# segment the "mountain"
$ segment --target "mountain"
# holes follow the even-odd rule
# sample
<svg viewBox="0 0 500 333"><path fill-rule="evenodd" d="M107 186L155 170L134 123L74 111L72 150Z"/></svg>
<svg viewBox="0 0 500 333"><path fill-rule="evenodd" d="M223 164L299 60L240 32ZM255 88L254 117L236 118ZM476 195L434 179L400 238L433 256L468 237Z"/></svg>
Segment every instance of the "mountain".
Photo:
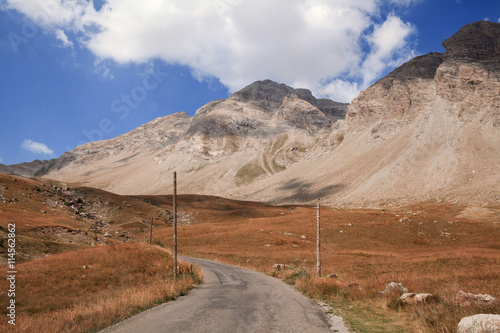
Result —
<svg viewBox="0 0 500 333"><path fill-rule="evenodd" d="M178 171L179 192L209 194L243 199L286 203L321 201L330 204L399 204L433 199L477 204L498 203L500 186L500 39L500 24L482 21L463 26L456 34L443 42L446 52L419 56L404 64L364 91L349 105L316 98L307 89L296 89L267 80L256 82L225 99L211 102L199 109L194 117L180 113L156 119L114 139L86 144L54 160L36 166L23 168L31 173L68 182L77 182L122 194L159 194L172 192L172 171ZM7 166L13 173L20 166Z"/></svg>
<svg viewBox="0 0 500 333"><path fill-rule="evenodd" d="M179 175L180 189L186 193L198 193L226 195L229 190L243 187L256 179L271 176L283 171L302 159L316 144L321 137L327 137L331 131L332 124L346 116L347 104L334 102L327 99L316 99L309 90L293 88L267 80L254 83L226 99L211 102L197 110L193 118L182 112L156 119L128 133L110 140L89 143L81 146L53 161L33 163L31 170L24 165L11 166L26 175L34 174L83 184L122 194L159 194L171 191L172 173L176 169Z"/></svg>
<svg viewBox="0 0 500 333"><path fill-rule="evenodd" d="M332 203L376 203L381 204L417 202L432 199L463 202L479 205L491 203L498 204L500 184L500 101L500 24L481 21L464 26L454 35L443 42L446 53L433 53L418 57L404 64L363 92L350 104L345 120L337 123L330 136L330 142L335 142L335 138L343 138L341 145L319 149L311 159L315 162L303 161L294 165L295 174L280 174L268 183L265 189L256 193L264 199L276 197L284 200L321 197ZM263 184L254 184L256 190L264 188ZM287 187L294 187L296 192L291 194Z"/></svg>

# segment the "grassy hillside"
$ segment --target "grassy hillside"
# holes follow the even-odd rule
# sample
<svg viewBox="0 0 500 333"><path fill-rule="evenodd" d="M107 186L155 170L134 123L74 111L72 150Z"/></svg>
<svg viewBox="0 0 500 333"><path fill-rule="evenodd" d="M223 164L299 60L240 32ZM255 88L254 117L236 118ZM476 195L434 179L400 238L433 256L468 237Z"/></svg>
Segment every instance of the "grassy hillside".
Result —
<svg viewBox="0 0 500 333"><path fill-rule="evenodd" d="M5 278L0 281L0 304L7 305L14 298L16 307L16 332L85 332L98 330L148 308L187 293L201 278L201 270L186 263L180 263L180 278L173 282L173 263L171 251L156 245L149 245L149 228L152 217L155 229L161 227L170 228L168 211L133 198L120 196L104 191L83 187L75 187L46 180L42 181L0 175L0 269L4 276L15 268L15 295L9 296L10 282ZM15 239L15 255L9 263L9 239ZM4 319L0 324L0 331L6 332L14 328ZM4 305L0 311L3 318L7 318L8 309ZM15 237L10 237L9 225L15 225ZM13 268L7 264L14 262Z"/></svg>
<svg viewBox="0 0 500 333"><path fill-rule="evenodd" d="M16 308L17 316L16 327L18 332L86 332L101 329L150 307L176 298L180 295L186 294L199 280L200 272L187 263L181 263L182 274L174 283L173 278L173 260L170 252L160 247L143 244L116 244L98 246L76 251L72 251L17 265L17 279ZM9 325L4 319L0 324L0 331L9 332ZM8 286L6 278L0 281L0 290L7 290ZM2 307L1 316L6 317L7 311L6 307ZM6 304L6 295L2 293L1 303Z"/></svg>

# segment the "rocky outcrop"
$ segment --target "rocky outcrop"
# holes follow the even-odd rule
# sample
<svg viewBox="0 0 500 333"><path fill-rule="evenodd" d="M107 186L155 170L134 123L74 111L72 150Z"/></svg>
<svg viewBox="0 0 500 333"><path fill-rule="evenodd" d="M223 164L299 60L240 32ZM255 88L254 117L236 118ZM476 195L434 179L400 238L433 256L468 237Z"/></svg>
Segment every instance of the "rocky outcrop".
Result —
<svg viewBox="0 0 500 333"><path fill-rule="evenodd" d="M278 117L288 121L298 128L303 129L311 133L313 133L319 130L329 128L332 122L325 114L316 107L294 95L283 98L282 104L278 110Z"/></svg>
<svg viewBox="0 0 500 333"><path fill-rule="evenodd" d="M429 53L429 54L417 57L399 67L380 80L355 99L348 109L348 117L356 122L373 123L373 121L382 118L394 118L409 114L411 110L419 110L422 106L419 98L419 91L426 91L423 87L433 80L437 72L438 68L443 63L443 55L440 53Z"/></svg>
<svg viewBox="0 0 500 333"><path fill-rule="evenodd" d="M348 103L343 103L335 102L329 99L318 99L312 95L311 91L307 89L295 89L284 84L279 84L270 80L265 80L263 81L258 81L250 85L235 93L232 97L236 100L252 104L260 108L269 112L273 112L281 107L285 98L288 97L293 96L308 103L317 108L327 116L334 118L336 117L343 118L347 109Z"/></svg>
<svg viewBox="0 0 500 333"><path fill-rule="evenodd" d="M459 291L456 296L455 301L457 305L462 306L479 306L492 305L496 305L500 303L497 299L492 296L488 294L479 294L467 293L463 291Z"/></svg>
<svg viewBox="0 0 500 333"><path fill-rule="evenodd" d="M202 133L214 137L220 137L232 135L244 138L249 136L260 137L271 137L281 134L286 130L295 128L305 130L312 134L316 132L330 128L333 120L344 118L347 105L324 99L317 100L308 89L295 89L284 84L279 84L269 80L256 82L242 89L226 99L209 103L198 110L186 135L196 135ZM282 131L279 134L276 130Z"/></svg>
<svg viewBox="0 0 500 333"><path fill-rule="evenodd" d="M496 23L485 21L474 22L463 27L451 37L447 39L442 43L446 50L445 57L460 60L470 60L475 61L496 60L500 58L500 25Z"/></svg>
<svg viewBox="0 0 500 333"><path fill-rule="evenodd" d="M463 107L475 111L487 107L497 114L499 106L498 99L493 97L499 92L500 46L500 24L491 22L481 21L464 26L455 34L442 43L446 50L445 54L437 53L432 53L414 58L393 71L369 88L353 101L348 110L348 117L355 121L369 124L380 118L395 118L408 115L412 116L421 111L425 104L426 100L433 96L425 96L426 86L431 85L436 81L436 94L453 104L460 103L452 106L458 108Z"/></svg>

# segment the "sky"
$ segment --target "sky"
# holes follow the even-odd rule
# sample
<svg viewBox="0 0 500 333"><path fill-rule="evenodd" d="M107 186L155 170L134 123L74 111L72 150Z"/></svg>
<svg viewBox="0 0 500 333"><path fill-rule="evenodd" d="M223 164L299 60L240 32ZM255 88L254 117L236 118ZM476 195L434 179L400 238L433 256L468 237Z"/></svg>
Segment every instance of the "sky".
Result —
<svg viewBox="0 0 500 333"><path fill-rule="evenodd" d="M269 79L298 88L308 88L317 97L349 102L369 86L398 66L416 56L432 52L445 52L441 43L466 24L482 20L500 22L500 0L143 0L0 0L0 163L10 164L55 158L87 142L113 138L156 118L183 111L193 116L198 108L213 100L221 99L258 80Z"/></svg>

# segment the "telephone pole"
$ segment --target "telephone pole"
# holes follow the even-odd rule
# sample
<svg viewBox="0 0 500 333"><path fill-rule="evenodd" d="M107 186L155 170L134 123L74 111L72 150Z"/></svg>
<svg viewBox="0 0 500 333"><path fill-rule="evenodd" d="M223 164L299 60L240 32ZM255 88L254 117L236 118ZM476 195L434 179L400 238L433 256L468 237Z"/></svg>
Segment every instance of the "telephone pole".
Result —
<svg viewBox="0 0 500 333"><path fill-rule="evenodd" d="M176 172L174 172L173 175L174 190L173 197L173 219L174 223L173 230L173 236L174 244L173 249L174 271L174 281L177 277L177 181Z"/></svg>
<svg viewBox="0 0 500 333"><path fill-rule="evenodd" d="M321 204L317 203L317 277L321 277L321 263L320 244L320 205Z"/></svg>
<svg viewBox="0 0 500 333"><path fill-rule="evenodd" d="M153 218L151 218L150 233L150 245L152 244L152 240L153 224Z"/></svg>

